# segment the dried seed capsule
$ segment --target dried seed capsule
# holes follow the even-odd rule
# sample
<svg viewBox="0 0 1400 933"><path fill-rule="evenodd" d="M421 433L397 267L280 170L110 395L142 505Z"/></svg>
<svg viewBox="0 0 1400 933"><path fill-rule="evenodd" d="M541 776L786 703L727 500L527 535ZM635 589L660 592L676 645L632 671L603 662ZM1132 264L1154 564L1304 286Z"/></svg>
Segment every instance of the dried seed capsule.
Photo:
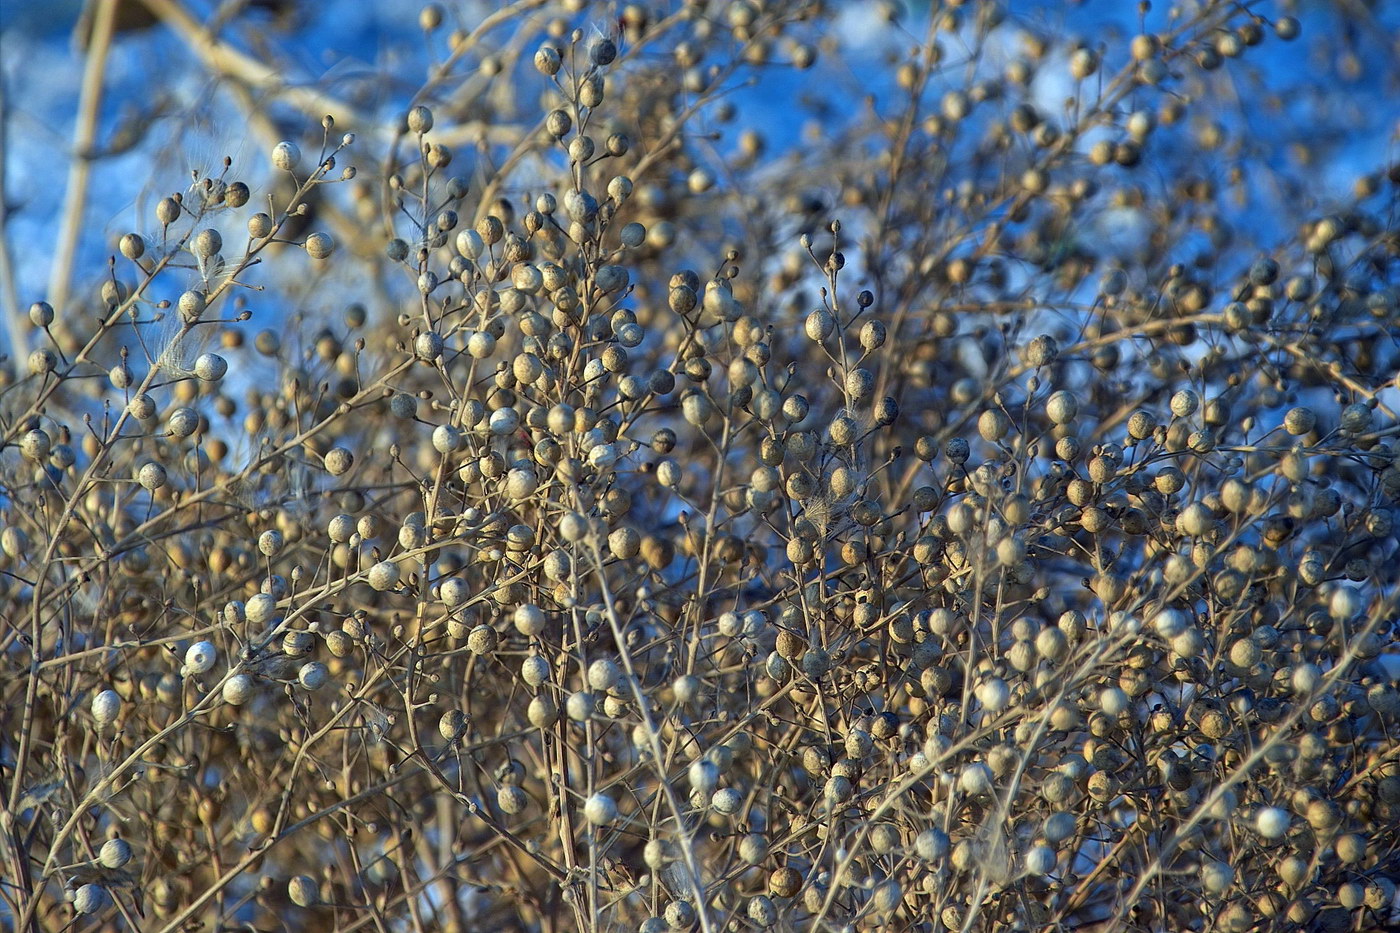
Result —
<svg viewBox="0 0 1400 933"><path fill-rule="evenodd" d="M397 586L400 579L400 570L397 564L391 561L382 561L372 566L367 573L366 580L372 588L381 592L390 590Z"/></svg>
<svg viewBox="0 0 1400 933"><path fill-rule="evenodd" d="M97 913L107 906L108 896L106 889L97 883L87 883L80 886L73 895L73 907L78 914L85 915Z"/></svg>
<svg viewBox="0 0 1400 933"><path fill-rule="evenodd" d="M293 172L298 169L301 159L301 154L298 146L290 141L281 141L274 146L271 156L272 165L280 171Z"/></svg>
<svg viewBox="0 0 1400 933"><path fill-rule="evenodd" d="M588 822L596 826L603 826L614 822L618 817L618 811L616 803L612 798L602 793L595 793L586 800L584 807L584 815Z"/></svg>
<svg viewBox="0 0 1400 933"><path fill-rule="evenodd" d="M119 715L122 703L120 696L113 689L104 689L93 696L90 706L94 720L100 725L105 725L114 721Z"/></svg>
<svg viewBox="0 0 1400 933"><path fill-rule="evenodd" d="M213 668L217 661L218 653L216 646L207 641L201 641L191 645L186 651L182 671L182 676L188 676L204 674Z"/></svg>
<svg viewBox="0 0 1400 933"><path fill-rule="evenodd" d="M105 868L112 870L121 868L132 859L132 848L124 839L114 838L106 841L99 850L97 861Z"/></svg>
<svg viewBox="0 0 1400 933"><path fill-rule="evenodd" d="M333 252L335 248L335 241L329 234L322 232L316 232L309 235L304 242L303 247L311 258L318 260L327 259Z"/></svg>
<svg viewBox="0 0 1400 933"><path fill-rule="evenodd" d="M231 705L237 706L245 704L251 700L255 692L255 683L252 677L246 674L238 674L226 681L222 688L222 698Z"/></svg>
<svg viewBox="0 0 1400 933"><path fill-rule="evenodd" d="M314 878L306 875L297 875L289 879L287 889L289 898L293 904L303 908L311 908L320 902L319 888Z"/></svg>

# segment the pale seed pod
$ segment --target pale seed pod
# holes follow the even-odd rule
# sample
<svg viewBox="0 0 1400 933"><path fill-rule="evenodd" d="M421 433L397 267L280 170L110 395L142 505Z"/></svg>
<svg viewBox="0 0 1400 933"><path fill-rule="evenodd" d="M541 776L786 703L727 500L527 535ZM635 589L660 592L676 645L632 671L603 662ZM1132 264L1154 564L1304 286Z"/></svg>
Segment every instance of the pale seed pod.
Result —
<svg viewBox="0 0 1400 933"><path fill-rule="evenodd" d="M219 232L213 228L205 228L195 235L190 242L190 251L201 260L207 260L220 253L222 246L222 238Z"/></svg>
<svg viewBox="0 0 1400 933"><path fill-rule="evenodd" d="M1056 863L1055 851L1046 845L1035 845L1028 850L1024 860L1027 873L1033 875L1041 876L1049 874L1054 868Z"/></svg>
<svg viewBox="0 0 1400 933"><path fill-rule="evenodd" d="M235 706L239 706L245 704L251 700L255 692L255 683L252 677L246 674L239 674L227 679L222 688L222 696L225 702Z"/></svg>
<svg viewBox="0 0 1400 933"><path fill-rule="evenodd" d="M1062 425L1068 424L1074 420L1078 412L1078 402L1074 395L1067 391L1061 390L1052 394L1046 401L1046 415L1053 423Z"/></svg>
<svg viewBox="0 0 1400 933"><path fill-rule="evenodd" d="M919 833L915 840L915 850L919 857L926 862L933 862L938 861L946 857L950 848L950 839L940 828L930 828Z"/></svg>
<svg viewBox="0 0 1400 933"><path fill-rule="evenodd" d="M409 132L419 135L425 134L432 129L434 122L432 111L428 107L421 105L417 105L409 109L405 119L405 123Z"/></svg>
<svg viewBox="0 0 1400 933"><path fill-rule="evenodd" d="M167 472L163 466L154 462L146 462L139 470L137 476L138 483L145 489L153 491L167 485Z"/></svg>
<svg viewBox="0 0 1400 933"><path fill-rule="evenodd" d="M1174 394L1170 402L1170 407L1174 416L1178 418L1186 418L1195 413L1200 405L1200 396L1192 390L1184 389Z"/></svg>
<svg viewBox="0 0 1400 933"><path fill-rule="evenodd" d="M546 614L537 604L527 603L517 607L512 617L513 624L520 633L528 637L535 637L544 632L547 626L548 619Z"/></svg>
<svg viewBox="0 0 1400 933"><path fill-rule="evenodd" d="M132 859L132 848L124 839L115 838L105 841L99 850L97 861L103 867L110 870L120 869Z"/></svg>
<svg viewBox="0 0 1400 933"><path fill-rule="evenodd" d="M544 729L552 727L558 720L559 716L557 707L553 700L547 695L542 695L532 698L527 708L527 718L531 724L537 728Z"/></svg>
<svg viewBox="0 0 1400 933"><path fill-rule="evenodd" d="M521 663L520 671L522 680L531 687L538 687L549 681L550 669L548 662L543 658L537 655L529 655Z"/></svg>
<svg viewBox="0 0 1400 933"><path fill-rule="evenodd" d="M95 721L100 725L106 725L116 720L121 710L122 700L115 690L105 689L94 695L90 703L91 712Z"/></svg>
<svg viewBox="0 0 1400 933"><path fill-rule="evenodd" d="M381 561L370 568L366 576L366 580L373 589L383 592L395 588L400 581L400 570L397 564L391 561Z"/></svg>
<svg viewBox="0 0 1400 933"><path fill-rule="evenodd" d="M604 793L595 793L587 799L584 805L584 815L588 822L595 826L603 826L613 823L618 817L618 809L615 801Z"/></svg>
<svg viewBox="0 0 1400 933"><path fill-rule="evenodd" d="M329 680L329 669L319 661L311 661L301 666L298 673L298 681L303 688L309 691L315 691L321 689Z"/></svg>
<svg viewBox="0 0 1400 933"><path fill-rule="evenodd" d="M479 624L472 629L467 637L467 646L469 651L478 656L484 656L493 654L498 646L499 637L494 628L485 624Z"/></svg>
<svg viewBox="0 0 1400 933"><path fill-rule="evenodd" d="M249 598L244 608L244 614L246 619L255 625L266 625L276 616L276 599L269 593L258 593Z"/></svg>
<svg viewBox="0 0 1400 933"><path fill-rule="evenodd" d="M553 46L545 44L541 46L534 55L534 65L539 72L547 76L557 75L562 65L562 60L559 51Z"/></svg>
<svg viewBox="0 0 1400 933"><path fill-rule="evenodd" d="M293 172L300 168L301 154L298 146L290 141L281 141L274 146L271 156L272 165L280 171Z"/></svg>
<svg viewBox="0 0 1400 933"><path fill-rule="evenodd" d="M206 382L216 382L222 379L227 372L228 368L227 362L222 356L212 353L203 353L196 359L193 370L197 378Z"/></svg>
<svg viewBox="0 0 1400 933"><path fill-rule="evenodd" d="M218 654L216 646L207 641L201 641L191 645L186 651L182 671L183 676L201 675L211 670L217 662Z"/></svg>
<svg viewBox="0 0 1400 933"><path fill-rule="evenodd" d="M508 784L497 788L496 799L498 808L507 815L516 815L524 811L528 804L529 800L528 796L524 789L514 784Z"/></svg>
<svg viewBox="0 0 1400 933"><path fill-rule="evenodd" d="M1261 836L1270 840L1282 839L1287 833L1291 822L1291 818L1286 810L1273 806L1260 809L1255 818L1255 827Z"/></svg>
<svg viewBox="0 0 1400 933"><path fill-rule="evenodd" d="M86 883L77 888L73 897L73 908L79 915L88 915L97 913L105 908L109 901L109 897L105 888L95 883Z"/></svg>
<svg viewBox="0 0 1400 933"><path fill-rule="evenodd" d="M320 899L319 888L314 878L306 875L297 875L289 879L287 889L289 899L298 907L309 908L319 903Z"/></svg>

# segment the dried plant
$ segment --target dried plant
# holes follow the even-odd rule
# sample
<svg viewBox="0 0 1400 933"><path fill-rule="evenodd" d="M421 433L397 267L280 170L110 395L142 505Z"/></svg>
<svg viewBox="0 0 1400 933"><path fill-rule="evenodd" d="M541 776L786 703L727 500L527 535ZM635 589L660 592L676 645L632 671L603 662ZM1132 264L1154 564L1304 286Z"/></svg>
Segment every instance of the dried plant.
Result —
<svg viewBox="0 0 1400 933"><path fill-rule="evenodd" d="M1379 929L1400 921L1400 693L1396 645L1398 163L1370 167L1344 202L1318 197L1298 156L1328 157L1317 125L1250 135L1284 79L1251 66L1256 50L1299 39L1300 21L1268 4L1194 0L1141 14L1141 32L1086 41L997 3L944 0L919 13L882 6L892 55L860 66L842 40L852 12L817 0L728 0L616 4L545 0L421 12L430 70L283 82L251 9L208 29L177 0L95 4L85 41L98 81L79 104L80 138L94 145L103 56L128 28L114 10L145 9L141 27L181 38L266 153L157 182L184 188L145 207L101 269L73 270L87 182L79 182L50 296L16 320L0 392L0 929L185 930L1192 930ZM1338 68L1379 88L1397 77L1379 12L1352 22ZM816 132L782 141L745 114L755 76L793 88ZM1301 87L1323 102L1347 93L1321 69ZM1313 10L1321 29L1352 11Z"/></svg>

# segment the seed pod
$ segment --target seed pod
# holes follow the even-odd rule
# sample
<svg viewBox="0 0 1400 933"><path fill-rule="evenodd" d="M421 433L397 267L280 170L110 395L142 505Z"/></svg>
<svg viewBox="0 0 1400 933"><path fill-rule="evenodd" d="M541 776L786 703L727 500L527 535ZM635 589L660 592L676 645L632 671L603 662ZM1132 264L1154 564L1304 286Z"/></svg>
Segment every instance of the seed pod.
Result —
<svg viewBox="0 0 1400 933"><path fill-rule="evenodd" d="M132 859L132 848L124 839L114 838L106 841L100 848L97 860L102 867L112 870L121 868Z"/></svg>
<svg viewBox="0 0 1400 933"><path fill-rule="evenodd" d="M82 916L96 913L105 908L108 902L108 895L106 889L97 883L87 883L78 887L73 897L73 906L75 911Z"/></svg>
<svg viewBox="0 0 1400 933"><path fill-rule="evenodd" d="M527 708L527 718L534 727L544 729L551 727L558 721L559 716L557 707L552 699L547 695L543 694L532 698Z"/></svg>
<svg viewBox="0 0 1400 933"><path fill-rule="evenodd" d="M146 462L138 471L137 478L139 485L148 490L156 490L166 485L167 479L167 473L164 467L154 462Z"/></svg>
<svg viewBox="0 0 1400 933"><path fill-rule="evenodd" d="M398 585L400 578L400 570L397 564L391 561L381 561L370 568L366 576L366 580L372 588L381 592L390 590Z"/></svg>
<svg viewBox="0 0 1400 933"><path fill-rule="evenodd" d="M297 875L289 879L287 889L289 898L297 907L310 908L319 903L320 899L319 888L314 878L306 875Z"/></svg>
<svg viewBox="0 0 1400 933"><path fill-rule="evenodd" d="M595 793L586 800L583 810L586 820L595 826L603 826L614 822L618 817L618 811L616 803L612 798L602 793Z"/></svg>
<svg viewBox="0 0 1400 933"><path fill-rule="evenodd" d="M210 353L204 353L197 358L193 367L196 377L205 382L216 382L222 379L227 372L228 368L227 361L218 354Z"/></svg>
<svg viewBox="0 0 1400 933"><path fill-rule="evenodd" d="M217 661L218 653L216 646L207 641L201 641L191 645L186 651L182 671L182 676L192 676L204 674L213 668Z"/></svg>
<svg viewBox="0 0 1400 933"><path fill-rule="evenodd" d="M320 689L329 681L329 670L322 662L312 661L301 666L298 672L298 681L303 688L309 691L315 691Z"/></svg>
<svg viewBox="0 0 1400 933"><path fill-rule="evenodd" d="M1287 833L1290 825L1291 819L1287 811L1279 807L1263 807L1257 814L1255 820L1255 826L1260 835L1269 840L1275 840L1283 838Z"/></svg>
<svg viewBox="0 0 1400 933"><path fill-rule="evenodd" d="M115 721L120 712L122 702L120 696L113 689L105 689L94 695L91 701L91 710L94 720L100 725L105 725Z"/></svg>
<svg viewBox="0 0 1400 933"><path fill-rule="evenodd" d="M1078 401L1072 394L1062 389L1052 394L1046 401L1046 415L1053 423L1062 425L1068 424L1074 420L1078 412Z"/></svg>
<svg viewBox="0 0 1400 933"><path fill-rule="evenodd" d="M428 107L421 105L411 107L406 116L405 123L409 132L419 135L425 134L432 129L434 122L432 111Z"/></svg>
<svg viewBox="0 0 1400 933"><path fill-rule="evenodd" d="M291 141L281 141L274 146L271 156L272 165L280 171L293 172L299 168L301 157L299 147Z"/></svg>
<svg viewBox="0 0 1400 933"><path fill-rule="evenodd" d="M255 691L255 683L252 677L246 674L238 674L226 681L222 688L222 696L225 702L235 706L243 705L251 700Z"/></svg>
<svg viewBox="0 0 1400 933"><path fill-rule="evenodd" d="M563 63L559 52L554 46L546 44L541 46L534 55L534 64L537 70L547 76L557 75Z"/></svg>
<svg viewBox="0 0 1400 933"><path fill-rule="evenodd" d="M497 805L502 812L508 815L516 815L524 811L528 804L529 798L526 792L519 786L512 784L508 784L498 788L496 796Z"/></svg>
<svg viewBox="0 0 1400 933"><path fill-rule="evenodd" d="M303 247L311 258L318 260L325 260L334 252L336 243L333 238L325 232L316 232L309 235L304 242Z"/></svg>

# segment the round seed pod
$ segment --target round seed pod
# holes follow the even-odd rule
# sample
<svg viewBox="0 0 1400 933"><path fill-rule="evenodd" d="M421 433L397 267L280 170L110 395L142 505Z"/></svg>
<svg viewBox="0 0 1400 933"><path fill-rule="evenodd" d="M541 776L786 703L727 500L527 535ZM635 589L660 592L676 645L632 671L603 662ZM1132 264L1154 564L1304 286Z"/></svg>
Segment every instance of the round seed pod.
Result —
<svg viewBox="0 0 1400 933"><path fill-rule="evenodd" d="M778 919L778 910L769 897L765 895L757 895L749 899L746 912L750 920L760 927L766 928L775 925Z"/></svg>
<svg viewBox="0 0 1400 933"><path fill-rule="evenodd" d="M58 358L54 351L46 347L35 350L28 355L28 369L31 374L41 376L52 372L57 368Z"/></svg>
<svg viewBox="0 0 1400 933"><path fill-rule="evenodd" d="M112 870L121 868L132 859L132 848L125 840L118 838L106 840L99 850L97 861L102 867Z"/></svg>
<svg viewBox="0 0 1400 933"><path fill-rule="evenodd" d="M324 260L330 257L334 251L336 245L334 239L328 234L324 232L316 232L309 235L304 242L303 246L309 256L316 260Z"/></svg>
<svg viewBox="0 0 1400 933"><path fill-rule="evenodd" d="M120 712L122 700L115 690L105 689L94 695L90 704L91 712L95 721L100 725L105 725L115 721Z"/></svg>
<svg viewBox="0 0 1400 933"><path fill-rule="evenodd" d="M618 809L615 801L604 793L595 793L588 798L583 807L585 819L594 826L603 826L613 823L618 817Z"/></svg>
<svg viewBox="0 0 1400 933"><path fill-rule="evenodd" d="M343 447L334 447L325 454L324 463L327 472L335 476L343 475L350 470L354 462L354 456L349 450Z"/></svg>
<svg viewBox="0 0 1400 933"><path fill-rule="evenodd" d="M463 734L466 726L466 717L460 709L449 709L440 716L438 727L439 735L446 741L454 741Z"/></svg>
<svg viewBox="0 0 1400 933"><path fill-rule="evenodd" d="M434 118L432 112L428 107L421 105L416 105L409 110L405 118L405 124L409 132L419 135L429 132L433 128Z"/></svg>
<svg viewBox="0 0 1400 933"><path fill-rule="evenodd" d="M743 797L738 791L732 788L722 788L714 792L711 797L710 804L715 811L725 816L732 816L740 812L743 807Z"/></svg>
<svg viewBox="0 0 1400 933"><path fill-rule="evenodd" d="M48 457L52 449L52 443L48 434L41 429L34 429L25 433L21 438L19 446L21 454L27 459L37 462Z"/></svg>
<svg viewBox="0 0 1400 933"><path fill-rule="evenodd" d="M325 664L316 661L312 661L302 665L298 673L298 681L303 688L309 691L317 691L329 681L329 671Z"/></svg>
<svg viewBox="0 0 1400 933"><path fill-rule="evenodd" d="M1235 876L1234 870L1228 863L1212 860L1202 866L1201 873L1202 884L1206 891L1212 894L1221 894L1233 884Z"/></svg>
<svg viewBox="0 0 1400 933"><path fill-rule="evenodd" d="M585 722L595 714L597 702L595 695L588 691L575 691L569 695L566 701L565 709L570 718L576 722Z"/></svg>
<svg viewBox="0 0 1400 933"><path fill-rule="evenodd" d="M204 353L197 358L193 367L196 377L205 382L216 382L222 379L227 372L228 368L227 361L220 355L213 353Z"/></svg>
<svg viewBox="0 0 1400 933"><path fill-rule="evenodd" d="M499 637L495 630L490 626L485 624L479 624L472 629L467 638L467 646L469 651L478 656L493 654L498 645Z"/></svg>
<svg viewBox="0 0 1400 933"><path fill-rule="evenodd" d="M139 485L148 490L155 490L167 485L167 472L163 466L154 462L147 462L141 466L137 474L137 478Z"/></svg>
<svg viewBox="0 0 1400 933"><path fill-rule="evenodd" d="M950 848L950 839L940 828L930 828L919 833L915 840L915 850L919 857L926 862L932 862L940 860L947 856Z"/></svg>
<svg viewBox="0 0 1400 933"><path fill-rule="evenodd" d="M533 697L527 708L527 718L531 724L537 728L544 729L552 727L558 720L559 716L557 707L552 699L547 694Z"/></svg>
<svg viewBox="0 0 1400 933"><path fill-rule="evenodd" d="M545 613L539 606L528 602L517 607L513 615L512 620L518 632L529 637L539 636L545 629L548 621Z"/></svg>
<svg viewBox="0 0 1400 933"><path fill-rule="evenodd" d="M534 54L534 65L539 72L547 76L554 76L558 73L562 65L562 60L559 50L552 45L544 44Z"/></svg>
<svg viewBox="0 0 1400 933"><path fill-rule="evenodd" d="M174 409L167 420L167 430L171 436L182 438L190 436L199 428L200 418L197 412L187 407Z"/></svg>
<svg viewBox="0 0 1400 933"><path fill-rule="evenodd" d="M243 611L246 619L256 625L264 625L270 622L276 616L276 599L270 593L259 593L249 598Z"/></svg>
<svg viewBox="0 0 1400 933"><path fill-rule="evenodd" d="M534 470L527 468L516 468L509 471L506 477L505 486L505 492L508 498L517 501L525 501L534 496L539 487L539 480Z"/></svg>
<svg viewBox="0 0 1400 933"><path fill-rule="evenodd" d="M1045 875L1050 873L1054 868L1057 860L1054 850L1046 845L1037 845L1031 847L1026 853L1024 860L1027 873L1033 875Z"/></svg>
<svg viewBox="0 0 1400 933"><path fill-rule="evenodd" d="M795 868L787 866L774 869L769 875L768 888L772 896L782 898L791 898L796 896L801 889L803 880L801 874Z"/></svg>
<svg viewBox="0 0 1400 933"><path fill-rule="evenodd" d="M108 895L106 889L97 883L86 883L77 888L73 897L73 908L79 915L87 915L97 913L105 908L108 903Z"/></svg>
<svg viewBox="0 0 1400 933"><path fill-rule="evenodd" d="M978 796L990 793L994 787L992 770L984 763L980 762L973 762L963 768L959 775L958 782L959 789L968 795Z"/></svg>
<svg viewBox="0 0 1400 933"><path fill-rule="evenodd" d="M258 551L265 556L275 556L281 552L285 545L285 536L279 531L274 529L263 532L258 538Z"/></svg>
<svg viewBox="0 0 1400 933"><path fill-rule="evenodd" d="M381 592L390 590L398 585L400 578L400 570L397 564L391 561L381 561L370 568L366 576L366 580L372 588Z"/></svg>
<svg viewBox="0 0 1400 933"><path fill-rule="evenodd" d="M297 875L289 879L287 889L289 899L298 907L309 908L319 903L320 899L319 888L314 878L306 875Z"/></svg>
<svg viewBox="0 0 1400 933"><path fill-rule="evenodd" d="M1291 822L1291 818L1287 811L1279 807L1263 807L1255 816L1255 827L1262 837L1272 840L1282 839L1287 833Z"/></svg>
<svg viewBox="0 0 1400 933"><path fill-rule="evenodd" d="M274 146L271 155L271 162L275 169L292 173L298 169L301 159L301 154L298 146L290 141L281 141Z"/></svg>
<svg viewBox="0 0 1400 933"><path fill-rule="evenodd" d="M255 691L255 683L252 677L246 674L238 674L226 681L222 688L222 696L225 702L235 706L243 705L253 698Z"/></svg>
<svg viewBox="0 0 1400 933"><path fill-rule="evenodd" d="M522 661L520 671L522 680L531 687L538 687L545 683L549 680L550 672L549 664L544 658L537 655L529 655Z"/></svg>
<svg viewBox="0 0 1400 933"><path fill-rule="evenodd" d="M186 651L182 671L182 676L191 676L204 674L213 668L217 661L218 653L216 646L207 641L201 641L191 645Z"/></svg>
<svg viewBox="0 0 1400 933"><path fill-rule="evenodd" d="M606 691L611 689L619 683L621 672L616 663L610 659L602 658L591 663L588 669L587 678L590 688L597 691Z"/></svg>
<svg viewBox="0 0 1400 933"><path fill-rule="evenodd" d="M525 810L529 802L529 797L522 787L512 784L508 784L497 788L496 799L498 808L507 815L517 815Z"/></svg>
<svg viewBox="0 0 1400 933"><path fill-rule="evenodd" d="M1052 394L1046 401L1046 415L1053 423L1061 425L1068 424L1074 420L1078 412L1078 402L1074 395L1063 389Z"/></svg>

